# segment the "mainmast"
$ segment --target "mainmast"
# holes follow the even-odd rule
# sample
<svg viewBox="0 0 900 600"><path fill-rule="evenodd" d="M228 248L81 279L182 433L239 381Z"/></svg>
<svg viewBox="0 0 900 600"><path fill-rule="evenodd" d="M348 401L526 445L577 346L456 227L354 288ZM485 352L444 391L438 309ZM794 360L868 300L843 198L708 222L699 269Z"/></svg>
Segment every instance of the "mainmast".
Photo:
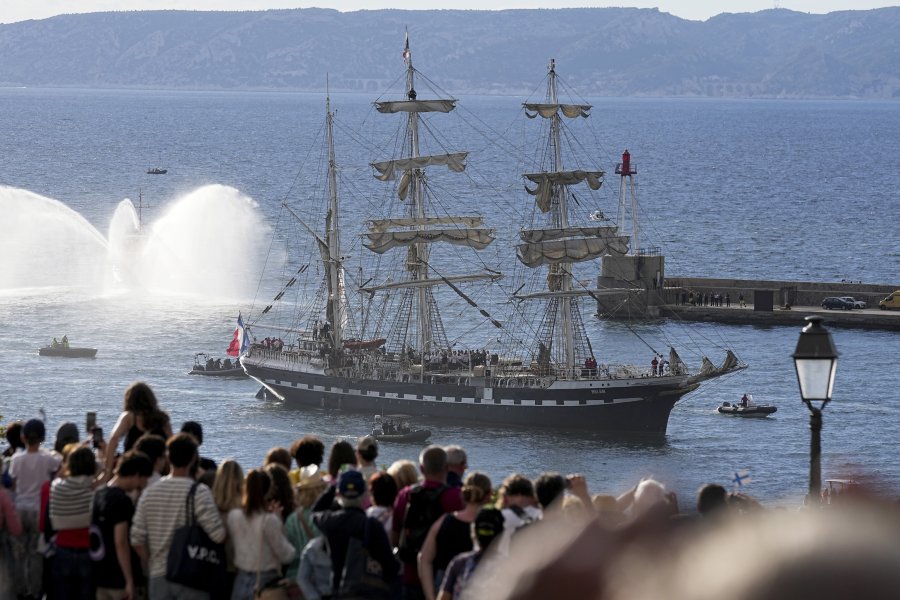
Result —
<svg viewBox="0 0 900 600"><path fill-rule="evenodd" d="M418 309L419 333L418 348L424 353L432 350L431 327L431 309L429 299L429 288L424 286L416 289L416 294ZM410 209L410 218L424 221L426 215L423 185L423 169L415 168L411 170ZM424 243L417 243L409 247L407 266L413 273L416 280L428 280L428 268L429 252L428 245ZM418 129L419 117L418 111L409 111L408 116L407 133L411 159L420 158L419 135ZM409 47L408 33L404 55L407 65L406 96L411 101L415 101L417 97L415 89L415 72ZM421 225L416 228L422 232L426 227Z"/></svg>
<svg viewBox="0 0 900 600"><path fill-rule="evenodd" d="M562 338L567 372L571 373L575 365L575 351L574 330L572 322L572 305L577 301L572 297L561 297ZM559 172L563 170L562 152L560 134L560 119L559 112L555 111L550 120L551 143L553 151L552 171ZM554 193L557 209L554 219L554 226L564 230L568 228L567 187L563 183L555 187ZM572 286L571 263L561 262L550 267L551 274L555 275L558 279L560 292L571 292ZM558 104L555 59L550 59L548 82L548 102L554 105Z"/></svg>
<svg viewBox="0 0 900 600"><path fill-rule="evenodd" d="M325 241L327 246L328 255L325 261L325 266L328 278L329 296L326 311L326 317L332 328L334 348L338 349L342 347L343 326L346 319L344 301L344 281L341 251L339 221L340 215L338 204L336 165L333 137L333 114L330 109L330 96L326 96L326 132L328 168L327 173L327 183L329 190L329 206L326 217Z"/></svg>
<svg viewBox="0 0 900 600"><path fill-rule="evenodd" d="M379 101L375 103L376 110L383 114L403 113L407 114L404 150L406 155L396 159L372 163L375 177L381 181L398 180L397 195L407 205L402 218L386 218L367 221L366 248L380 255L395 248L403 248L406 256L403 278L399 281L392 279L362 288L366 292L402 290L403 296L398 312L398 322L410 323L417 331L412 342L420 353L428 353L447 348L449 344L432 290L434 286L447 286L473 304L455 285L462 282L496 279L501 276L497 271L463 274L442 274L430 265L431 244L440 243L482 250L494 240L494 229L486 227L481 215L430 215L426 203L426 167L444 167L453 172L464 172L466 165L467 151L439 154L423 154L420 144L419 113L448 113L455 109L456 99L418 99L415 87L415 70L412 62L407 35L403 57L407 64L405 99L394 101ZM406 335L412 329L405 325L395 330L391 337L400 352L408 349Z"/></svg>

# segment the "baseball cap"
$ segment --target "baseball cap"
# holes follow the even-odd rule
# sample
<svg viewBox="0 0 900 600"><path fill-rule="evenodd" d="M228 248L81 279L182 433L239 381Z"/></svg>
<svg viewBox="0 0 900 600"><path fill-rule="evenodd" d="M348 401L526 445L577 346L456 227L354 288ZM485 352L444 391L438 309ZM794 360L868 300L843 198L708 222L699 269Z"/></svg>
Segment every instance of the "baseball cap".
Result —
<svg viewBox="0 0 900 600"><path fill-rule="evenodd" d="M474 527L476 535L480 538L485 538L494 537L502 533L504 528L504 518L501 511L493 508L483 508L478 513L474 521Z"/></svg>
<svg viewBox="0 0 900 600"><path fill-rule="evenodd" d="M372 448L377 448L377 441L372 435L367 435L359 438L357 445L357 451L363 451Z"/></svg>
<svg viewBox="0 0 900 600"><path fill-rule="evenodd" d="M366 484L363 476L359 471L353 470L348 470L340 475L338 483L338 491L342 497L349 499L353 499L361 497L366 491Z"/></svg>

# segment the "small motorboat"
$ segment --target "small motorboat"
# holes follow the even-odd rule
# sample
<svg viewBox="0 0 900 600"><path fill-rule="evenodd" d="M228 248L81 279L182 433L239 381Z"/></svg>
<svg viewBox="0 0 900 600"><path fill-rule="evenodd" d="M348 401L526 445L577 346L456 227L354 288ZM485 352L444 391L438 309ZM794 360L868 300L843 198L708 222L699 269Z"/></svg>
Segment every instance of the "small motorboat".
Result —
<svg viewBox="0 0 900 600"><path fill-rule="evenodd" d="M423 443L429 439L432 431L424 429L412 429L409 424L408 419L405 415L393 415L382 417L382 415L376 415L371 435L379 442Z"/></svg>
<svg viewBox="0 0 900 600"><path fill-rule="evenodd" d="M157 168L159 167L155 167L147 170L146 174L157 175L167 174L167 169Z"/></svg>
<svg viewBox="0 0 900 600"><path fill-rule="evenodd" d="M39 348L39 355L44 356L74 358L94 358L97 352L96 348L75 347L59 345L55 347L51 345Z"/></svg>
<svg viewBox="0 0 900 600"><path fill-rule="evenodd" d="M243 378L247 376L238 360L224 359L215 359L205 353L199 353L195 355L194 365L189 374L211 377L228 378Z"/></svg>
<svg viewBox="0 0 900 600"><path fill-rule="evenodd" d="M738 403L724 402L717 409L718 413L744 417L765 417L776 412L778 407L772 405L756 404L751 395L745 394Z"/></svg>

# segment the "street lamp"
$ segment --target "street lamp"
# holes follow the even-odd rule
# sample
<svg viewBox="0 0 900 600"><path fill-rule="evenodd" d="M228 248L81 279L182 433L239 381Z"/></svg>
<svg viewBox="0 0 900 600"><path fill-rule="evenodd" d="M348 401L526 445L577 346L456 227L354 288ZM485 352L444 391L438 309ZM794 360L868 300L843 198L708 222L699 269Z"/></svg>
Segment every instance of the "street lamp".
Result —
<svg viewBox="0 0 900 600"><path fill-rule="evenodd" d="M838 354L829 333L821 324L823 319L817 316L809 316L804 319L809 323L801 331L793 357L802 399L810 412L811 445L810 450L810 472L808 501L810 505L820 503L821 493L821 481L820 444L822 421L822 411L831 399L836 370ZM817 407L814 403L820 403Z"/></svg>

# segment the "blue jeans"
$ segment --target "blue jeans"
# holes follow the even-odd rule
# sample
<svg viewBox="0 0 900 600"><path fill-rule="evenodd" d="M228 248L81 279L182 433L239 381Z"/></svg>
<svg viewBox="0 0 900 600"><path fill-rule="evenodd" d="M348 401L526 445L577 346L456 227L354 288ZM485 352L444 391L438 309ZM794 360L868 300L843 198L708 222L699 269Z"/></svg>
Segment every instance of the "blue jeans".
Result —
<svg viewBox="0 0 900 600"><path fill-rule="evenodd" d="M93 600L95 596L95 590L93 582L93 565L87 549L74 549L57 547L52 564L52 569L54 600Z"/></svg>
<svg viewBox="0 0 900 600"><path fill-rule="evenodd" d="M257 572L250 572L239 570L235 579L232 593L231 600L253 600L254 596L254 591L257 586ZM268 570L259 572L259 583L260 587L279 577L279 572L275 570Z"/></svg>

